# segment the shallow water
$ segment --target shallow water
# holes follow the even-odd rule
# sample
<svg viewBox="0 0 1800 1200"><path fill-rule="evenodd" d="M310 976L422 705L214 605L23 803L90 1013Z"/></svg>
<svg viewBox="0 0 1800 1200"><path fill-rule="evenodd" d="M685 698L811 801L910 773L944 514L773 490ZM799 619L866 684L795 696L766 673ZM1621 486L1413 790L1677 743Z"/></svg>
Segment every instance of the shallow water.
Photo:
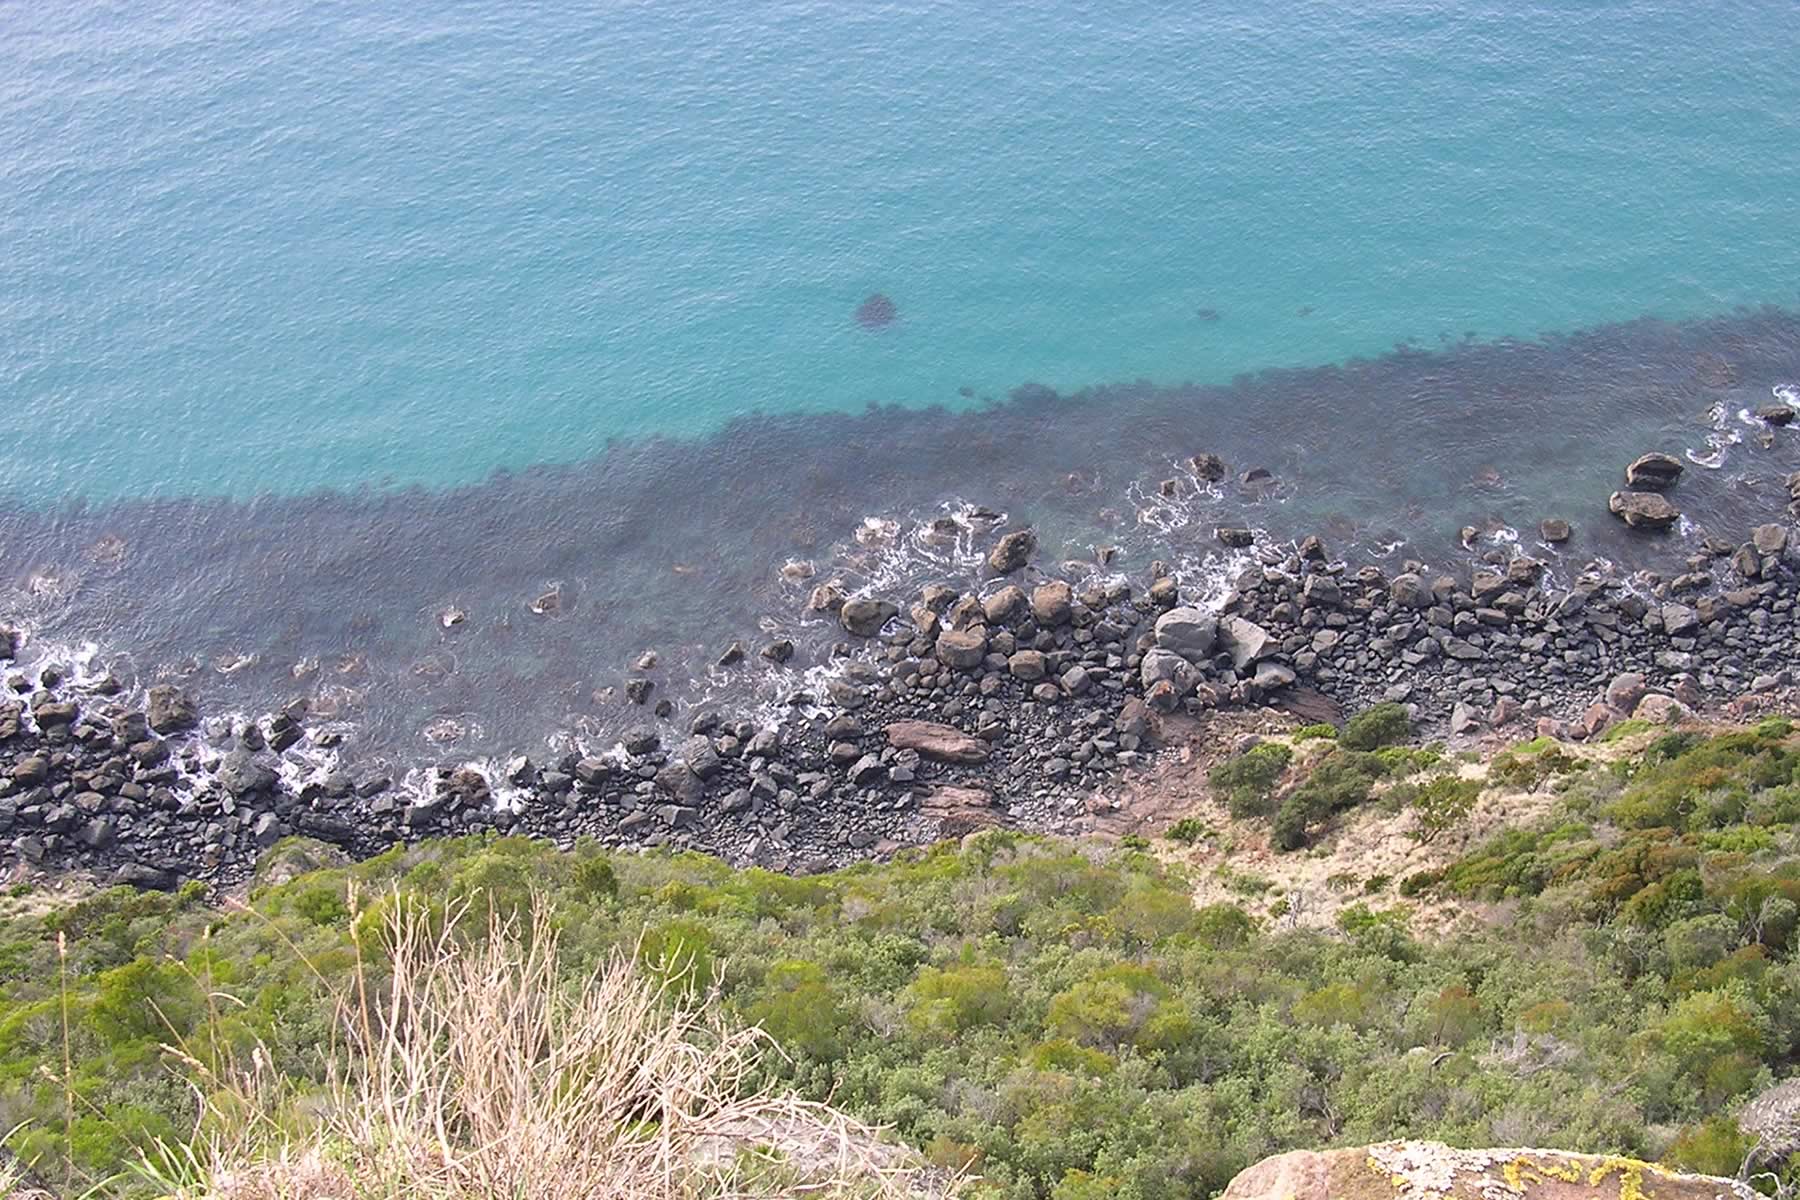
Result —
<svg viewBox="0 0 1800 1200"><path fill-rule="evenodd" d="M1707 534L1741 542L1752 525L1781 516L1784 475L1800 468L1800 431L1769 429L1747 415L1800 382L1800 314L1773 309L1675 325L1647 320L1529 343L1467 344L1310 369L1278 369L1213 387L1121 386L1064 397L1036 387L983 411L882 409L855 416L746 417L713 437L624 443L588 462L505 474L475 487L234 500L166 500L0 513L0 534L27 569L3 605L42 648L100 642L99 661L138 683L179 675L200 690L208 708L259 711L304 694L320 716L348 721L351 753L406 763L605 742L644 715L617 692L643 650L657 651L658 694L691 704L777 704L827 658L836 627L803 611L808 589L828 578L903 600L930 581L980 588L980 558L999 530L1028 522L1043 536L1039 565L1081 579L1121 573L1143 584L1153 557L1174 563L1190 594L1218 593L1251 556L1223 552L1212 534L1218 523L1249 524L1272 546L1317 531L1345 559L1396 564L1410 555L1453 570L1490 551L1542 555L1562 584L1597 561L1622 578L1642 568L1672 573ZM1672 536L1630 534L1604 508L1626 461L1647 448L1686 455L1691 466L1673 495L1688 518ZM1199 485L1184 464L1201 450L1275 473L1273 489ZM754 651L772 633L795 637L802 649L789 670L770 669ZM1537 522L1555 514L1576 523L1575 539L1555 550L1536 541ZM750 644L751 662L729 671L710 667L734 639ZM1343 425L1333 414L1380 404L1386 425ZM957 537L932 536L933 518L962 516ZM974 506L1004 514L1004 521L968 521ZM1473 548L1460 543L1464 525L1483 531Z"/></svg>

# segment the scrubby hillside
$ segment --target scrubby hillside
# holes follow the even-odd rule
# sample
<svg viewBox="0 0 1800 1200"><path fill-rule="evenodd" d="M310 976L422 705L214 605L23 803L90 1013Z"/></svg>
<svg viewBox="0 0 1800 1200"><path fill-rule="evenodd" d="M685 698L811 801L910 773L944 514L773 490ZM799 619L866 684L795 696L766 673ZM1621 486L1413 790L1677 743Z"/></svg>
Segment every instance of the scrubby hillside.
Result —
<svg viewBox="0 0 1800 1200"><path fill-rule="evenodd" d="M1800 969L1792 958L1800 905L1800 740L1782 720L1730 731L1627 731L1607 754L1536 742L1469 761L1422 748L1355 749L1361 735L1290 737L1280 771L1216 769L1210 797L1242 844L1177 824L1179 838L1075 843L995 832L805 879L732 868L695 854L621 854L490 837L430 843L350 866L309 843L286 843L266 857L246 909L218 908L204 894L24 891L8 899L0 943L0 1109L14 1146L46 1179L105 1180L119 1194L155 1189L118 1171L190 1137L207 1081L162 1048L177 1043L208 1068L257 1052L294 1088L292 1112L327 1082L327 1050L344 1042L335 999L362 963L370 992L384 996L392 965L381 932L396 909L473 907L465 931L551 903L566 977L581 980L619 955L734 1025L760 1025L785 1053L762 1056L744 1085L792 1090L883 1126L934 1164L979 1175L970 1194L1049 1198L1213 1196L1250 1164L1280 1151L1431 1137L1462 1145L1557 1146L1735 1175L1755 1144L1737 1119L1742 1105L1788 1075L1800 1050ZM1346 830L1375 817L1393 824L1386 836L1433 848L1428 867L1338 890L1329 922L1300 922L1271 888L1219 891L1216 855L1260 853L1268 863L1326 862ZM1407 837L1406 822L1443 821L1424 841ZM1282 812L1298 807L1299 837L1282 837ZM1495 796L1533 797L1479 819ZM1244 774L1256 795L1228 814Z"/></svg>

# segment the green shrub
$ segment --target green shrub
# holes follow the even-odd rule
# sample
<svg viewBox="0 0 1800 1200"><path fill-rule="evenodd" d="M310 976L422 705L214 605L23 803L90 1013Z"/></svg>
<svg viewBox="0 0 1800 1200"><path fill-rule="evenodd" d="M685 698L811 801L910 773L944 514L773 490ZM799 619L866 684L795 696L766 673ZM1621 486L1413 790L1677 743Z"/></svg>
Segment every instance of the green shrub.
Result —
<svg viewBox="0 0 1800 1200"><path fill-rule="evenodd" d="M1370 798L1375 780L1383 774L1382 764L1373 754L1343 750L1339 748L1326 755L1284 801L1272 825L1272 842L1282 850L1294 850L1305 843L1308 828L1336 813L1362 804Z"/></svg>
<svg viewBox="0 0 1800 1200"><path fill-rule="evenodd" d="M1461 827L1468 818L1481 792L1479 781L1462 779L1456 776L1440 776L1415 789L1411 804L1416 823L1408 835L1421 844L1428 844L1444 833Z"/></svg>
<svg viewBox="0 0 1800 1200"><path fill-rule="evenodd" d="M1223 793L1232 816L1245 817L1266 814L1277 784L1293 758L1292 751L1285 745L1270 742L1261 744L1212 768L1208 776L1209 783L1215 790Z"/></svg>
<svg viewBox="0 0 1800 1200"><path fill-rule="evenodd" d="M1350 719L1345 725L1339 737L1340 745L1352 750L1371 751L1403 742L1411 735L1411 721L1405 706L1395 703L1381 703L1363 711Z"/></svg>
<svg viewBox="0 0 1800 1200"><path fill-rule="evenodd" d="M1335 740L1338 736L1338 730L1334 725L1327 723L1317 723L1304 726L1295 731L1292 736L1298 742L1319 739Z"/></svg>
<svg viewBox="0 0 1800 1200"><path fill-rule="evenodd" d="M1184 817L1172 824L1166 832L1166 838L1186 844L1190 844L1208 835L1209 831L1207 826L1196 817Z"/></svg>

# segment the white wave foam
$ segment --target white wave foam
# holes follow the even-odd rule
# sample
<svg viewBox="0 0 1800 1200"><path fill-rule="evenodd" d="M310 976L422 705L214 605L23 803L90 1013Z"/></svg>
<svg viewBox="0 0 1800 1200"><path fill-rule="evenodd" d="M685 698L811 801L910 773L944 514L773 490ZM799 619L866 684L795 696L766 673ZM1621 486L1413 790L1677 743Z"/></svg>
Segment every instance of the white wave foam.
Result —
<svg viewBox="0 0 1800 1200"><path fill-rule="evenodd" d="M1724 464L1728 449L1742 441L1742 433L1730 427L1726 406L1721 402L1711 405L1707 413L1712 430L1704 439L1708 449L1706 453L1698 453L1692 447L1685 451L1686 458L1695 465L1710 470L1720 469Z"/></svg>

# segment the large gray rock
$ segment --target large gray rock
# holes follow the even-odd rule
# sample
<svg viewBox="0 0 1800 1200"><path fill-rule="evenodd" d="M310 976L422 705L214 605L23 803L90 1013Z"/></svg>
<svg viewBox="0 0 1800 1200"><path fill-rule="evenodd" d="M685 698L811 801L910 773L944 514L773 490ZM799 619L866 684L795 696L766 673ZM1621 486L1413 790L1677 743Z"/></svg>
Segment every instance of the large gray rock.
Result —
<svg viewBox="0 0 1800 1200"><path fill-rule="evenodd" d="M1648 691L1647 681L1641 674L1629 672L1616 676L1606 688L1606 703L1612 708L1622 714L1630 714Z"/></svg>
<svg viewBox="0 0 1800 1200"><path fill-rule="evenodd" d="M271 790L277 782L277 774L271 767L255 758L246 751L238 750L227 755L219 765L216 775L219 784L234 797Z"/></svg>
<svg viewBox="0 0 1800 1200"><path fill-rule="evenodd" d="M1222 622L1218 630L1237 670L1241 675L1253 664L1275 653L1277 646L1270 634L1260 626L1240 616L1233 615Z"/></svg>
<svg viewBox="0 0 1800 1200"><path fill-rule="evenodd" d="M935 646L935 653L940 662L953 668L965 670L981 666L987 651L988 639L984 628L979 627L968 630L948 630L938 636Z"/></svg>
<svg viewBox="0 0 1800 1200"><path fill-rule="evenodd" d="M1159 683L1168 683L1178 697L1191 693L1200 681L1201 673L1194 665L1181 655L1171 650L1153 648L1145 654L1140 666L1140 679L1146 692Z"/></svg>
<svg viewBox="0 0 1800 1200"><path fill-rule="evenodd" d="M1287 667L1275 662L1262 662L1257 665L1254 676L1254 682L1266 692L1290 686L1296 682L1295 673Z"/></svg>
<svg viewBox="0 0 1800 1200"><path fill-rule="evenodd" d="M1043 679L1046 675L1047 667L1045 655L1041 652L1033 649L1025 649L1014 652L1008 659L1008 670L1013 677L1026 682L1035 682Z"/></svg>
<svg viewBox="0 0 1800 1200"><path fill-rule="evenodd" d="M1338 580L1328 575L1315 574L1308 576L1303 588L1303 597L1308 606L1321 607L1335 607L1342 603L1342 592Z"/></svg>
<svg viewBox="0 0 1800 1200"><path fill-rule="evenodd" d="M1635 489L1664 490L1674 486L1685 469L1680 460L1666 454L1653 452L1640 456L1626 467L1625 475L1628 487Z"/></svg>
<svg viewBox="0 0 1800 1200"><path fill-rule="evenodd" d="M872 637L878 634L887 621L898 613L897 605L868 597L859 597L844 601L839 613L841 625L853 635L861 637Z"/></svg>
<svg viewBox="0 0 1800 1200"><path fill-rule="evenodd" d="M1785 553L1789 542L1789 529L1784 525L1771 523L1759 526L1753 530L1752 543L1757 551L1763 555L1778 557Z"/></svg>
<svg viewBox="0 0 1800 1200"><path fill-rule="evenodd" d="M146 700L146 714L148 727L157 733L166 735L193 729L198 723L198 709L192 698L182 689L173 685L164 684L149 688Z"/></svg>
<svg viewBox="0 0 1800 1200"><path fill-rule="evenodd" d="M1635 529L1664 530L1675 524L1680 518L1680 511L1664 497L1653 492L1633 491L1616 491L1609 497L1609 511L1618 516L1630 527Z"/></svg>
<svg viewBox="0 0 1800 1200"><path fill-rule="evenodd" d="M1037 538L1031 530L1018 530L1005 534L992 549L987 560L990 568L999 574L1007 574L1023 568L1037 548Z"/></svg>
<svg viewBox="0 0 1800 1200"><path fill-rule="evenodd" d="M1054 580L1040 585L1032 592L1031 607L1034 618L1040 626L1052 627L1068 623L1072 617L1073 605L1073 590L1067 582Z"/></svg>
<svg viewBox="0 0 1800 1200"><path fill-rule="evenodd" d="M1415 573L1408 572L1397 575L1390 584L1390 596L1398 607L1422 610L1429 608L1435 601L1434 593L1421 576Z"/></svg>
<svg viewBox="0 0 1800 1200"><path fill-rule="evenodd" d="M1171 609L1161 615L1155 623L1154 634L1157 647L1177 654L1192 663L1200 664L1209 661L1217 641L1218 623L1214 616L1194 607L1182 606Z"/></svg>
<svg viewBox="0 0 1800 1200"><path fill-rule="evenodd" d="M1683 636L1695 632L1700 626L1699 615L1695 609L1687 605L1671 603L1662 606L1660 615L1665 631L1672 636Z"/></svg>
<svg viewBox="0 0 1800 1200"><path fill-rule="evenodd" d="M1026 595L1021 588L1009 584L986 598L983 602L984 617L987 623L994 625L1004 624L1017 618L1025 609L1027 605Z"/></svg>

